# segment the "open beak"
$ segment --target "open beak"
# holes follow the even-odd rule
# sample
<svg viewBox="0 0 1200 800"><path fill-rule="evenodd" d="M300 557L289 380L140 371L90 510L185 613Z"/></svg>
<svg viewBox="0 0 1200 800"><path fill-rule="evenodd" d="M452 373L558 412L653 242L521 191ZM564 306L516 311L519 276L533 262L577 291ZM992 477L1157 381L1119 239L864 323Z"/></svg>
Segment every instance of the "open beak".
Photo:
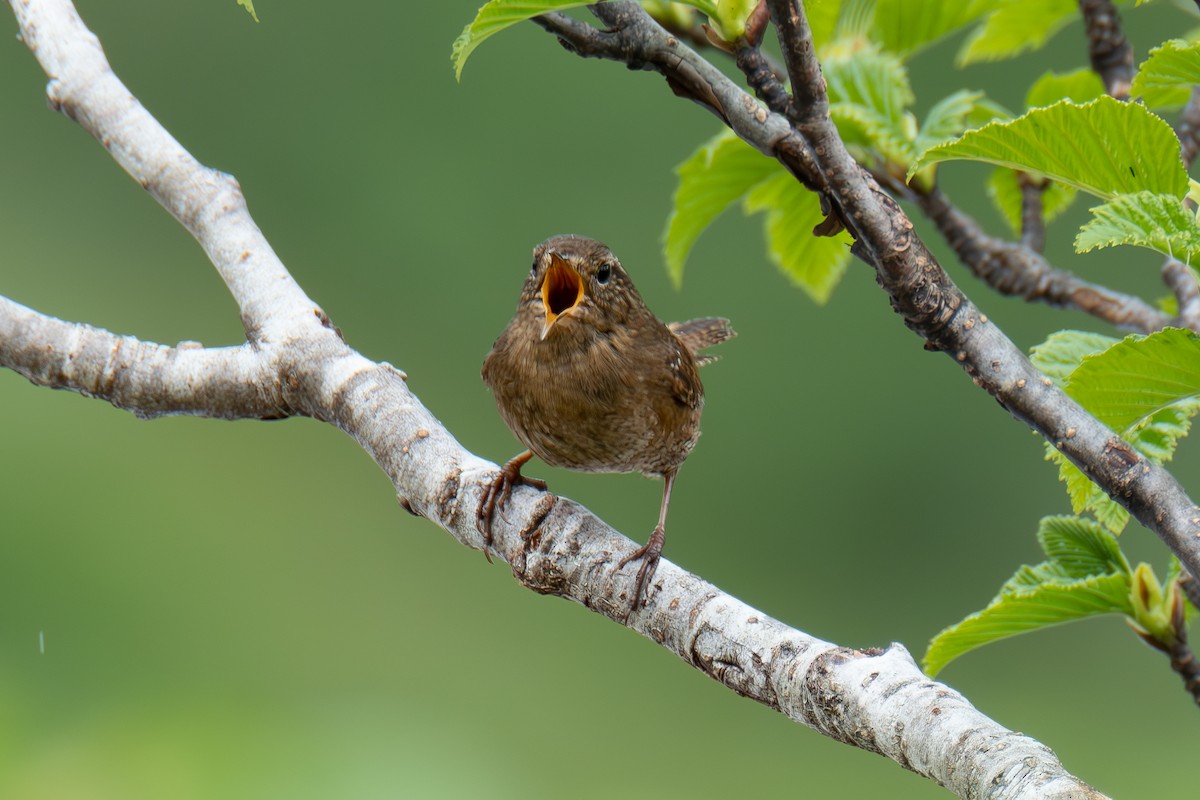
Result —
<svg viewBox="0 0 1200 800"><path fill-rule="evenodd" d="M582 302L584 295L583 281L578 272L556 253L550 252L550 264L542 284L542 298L545 311L545 320L541 333L541 339L545 339L550 329L558 318L567 314Z"/></svg>

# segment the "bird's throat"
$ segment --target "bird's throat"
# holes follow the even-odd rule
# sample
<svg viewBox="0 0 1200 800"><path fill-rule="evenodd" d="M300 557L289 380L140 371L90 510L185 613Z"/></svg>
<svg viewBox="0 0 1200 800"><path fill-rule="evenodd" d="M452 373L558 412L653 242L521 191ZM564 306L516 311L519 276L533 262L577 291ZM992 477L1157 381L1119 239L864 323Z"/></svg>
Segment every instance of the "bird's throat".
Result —
<svg viewBox="0 0 1200 800"><path fill-rule="evenodd" d="M557 319L567 313L580 304L584 297L583 281L578 272L563 259L552 252L550 256L551 263L544 278L541 291L545 315L545 323L542 330L543 340Z"/></svg>

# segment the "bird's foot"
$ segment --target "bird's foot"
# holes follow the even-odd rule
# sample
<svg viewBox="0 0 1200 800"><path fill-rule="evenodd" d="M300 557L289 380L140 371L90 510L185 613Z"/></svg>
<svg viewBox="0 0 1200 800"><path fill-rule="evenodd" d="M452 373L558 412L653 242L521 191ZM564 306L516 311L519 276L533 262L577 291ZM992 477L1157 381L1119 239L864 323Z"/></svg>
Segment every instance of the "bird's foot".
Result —
<svg viewBox="0 0 1200 800"><path fill-rule="evenodd" d="M646 587L655 574L660 558L665 538L665 529L660 525L653 531L645 545L638 549L621 560L617 567L618 571L631 561L642 559L642 563L636 576L634 593L631 605L625 616L626 623L631 615L642 603Z"/></svg>
<svg viewBox="0 0 1200 800"><path fill-rule="evenodd" d="M486 488L477 508L476 519L476 528L483 535L485 548L484 552L489 564L492 560L486 549L492 542L492 527L495 514L499 511L503 517L503 510L511 495L514 485L526 485L542 491L547 489L546 481L527 477L521 474L521 468L532 456L527 452L512 458L501 468Z"/></svg>

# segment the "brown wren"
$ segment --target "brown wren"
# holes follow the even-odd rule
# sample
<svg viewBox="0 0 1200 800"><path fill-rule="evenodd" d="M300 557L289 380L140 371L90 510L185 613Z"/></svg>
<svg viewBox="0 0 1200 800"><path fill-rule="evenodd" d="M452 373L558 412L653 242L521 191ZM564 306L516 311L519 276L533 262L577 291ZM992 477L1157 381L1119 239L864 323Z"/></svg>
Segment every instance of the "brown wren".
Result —
<svg viewBox="0 0 1200 800"><path fill-rule="evenodd" d="M636 472L665 479L658 523L645 545L619 561L618 569L641 557L631 609L637 608L656 569L665 539L665 523L675 475L697 442L704 395L697 367L716 358L699 354L700 350L735 336L727 319L707 318L665 325L648 309L619 261L603 243L567 234L548 239L534 248L532 268L524 283L516 314L495 342L482 367L482 378L494 395L501 417L527 450L506 463L486 491L477 511L477 526L489 542L494 512L505 505L515 484L546 488L545 482L523 476L520 468L535 455L550 465L588 472Z"/></svg>

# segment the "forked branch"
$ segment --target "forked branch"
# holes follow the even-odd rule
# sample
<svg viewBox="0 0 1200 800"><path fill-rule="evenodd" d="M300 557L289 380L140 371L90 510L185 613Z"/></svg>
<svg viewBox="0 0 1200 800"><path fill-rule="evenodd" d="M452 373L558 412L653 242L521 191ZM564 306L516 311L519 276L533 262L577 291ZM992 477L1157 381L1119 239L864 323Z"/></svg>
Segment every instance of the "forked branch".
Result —
<svg viewBox="0 0 1200 800"><path fill-rule="evenodd" d="M484 547L473 514L496 466L465 450L411 392L399 370L367 359L347 346L327 318L295 283L253 222L234 180L198 163L154 120L112 73L96 38L86 29L68 0L11 0L24 39L49 76L51 102L96 137L122 166L196 236L234 296L247 329L246 345L212 350L187 344L172 349L45 316L10 301L0 302L0 363L41 384L81 391L142 415L185 413L224 418L307 415L336 425L355 439L391 478L404 507L435 522L469 547ZM983 787L994 798L1102 797L1065 771L1046 747L983 716L955 691L922 675L901 645L866 652L837 647L771 619L665 560L660 565L647 607L634 615L629 625L733 690L841 741L882 754L966 797L978 796ZM585 34L580 51L602 38L630 63L664 71L679 92L710 108L764 152L779 158L807 182L824 187L846 209L870 199L870 226L887 223L886 235L858 228L862 254L876 264L904 318L938 347L963 346L953 354L990 391L1016 407L1059 402L1051 387L1015 384L1021 374L1036 379L1026 361L1010 354L1001 335L960 296L904 226L907 221L864 179L853 162L817 160L808 142L826 146L817 129L800 134L784 116L770 112L646 18L635 4L602 6L614 30ZM610 618L623 619L633 578L613 566L636 545L570 500L519 487L493 530L492 553L511 563L516 580L536 591L566 597ZM900 234L920 260L918 273L894 244ZM806 105L796 125L822 125ZM802 28L785 29L785 41L803 44ZM557 31L566 41L580 29L559 21ZM1083 458L1097 445L1089 431L1086 447L1071 450ZM981 364L977 359L1003 352L1003 364ZM820 89L813 85L804 96L819 104Z"/></svg>

